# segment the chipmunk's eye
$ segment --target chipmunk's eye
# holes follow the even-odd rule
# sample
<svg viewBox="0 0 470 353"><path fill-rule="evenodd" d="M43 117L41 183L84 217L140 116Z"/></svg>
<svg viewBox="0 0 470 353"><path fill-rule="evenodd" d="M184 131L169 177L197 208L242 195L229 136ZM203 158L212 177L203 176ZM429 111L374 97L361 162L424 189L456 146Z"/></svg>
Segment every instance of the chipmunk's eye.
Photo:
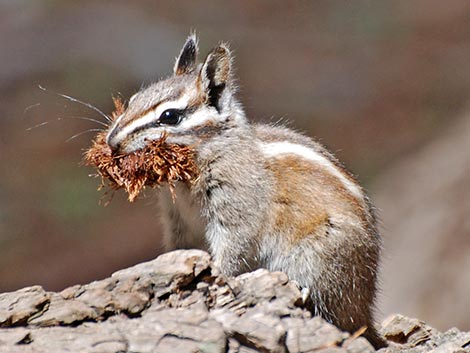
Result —
<svg viewBox="0 0 470 353"><path fill-rule="evenodd" d="M170 125L176 125L180 123L183 115L182 111L178 109L166 109L161 115L159 119L159 123L161 124Z"/></svg>

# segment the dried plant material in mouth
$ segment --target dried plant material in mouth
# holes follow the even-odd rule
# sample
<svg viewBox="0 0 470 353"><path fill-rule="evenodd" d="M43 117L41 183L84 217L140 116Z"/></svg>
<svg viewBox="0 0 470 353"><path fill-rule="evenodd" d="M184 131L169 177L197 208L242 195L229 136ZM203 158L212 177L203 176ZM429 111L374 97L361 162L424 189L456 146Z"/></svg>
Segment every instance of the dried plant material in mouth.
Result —
<svg viewBox="0 0 470 353"><path fill-rule="evenodd" d="M176 181L191 182L195 177L197 172L192 149L188 147L166 143L166 136L154 141L149 141L145 148L126 155L114 155L106 142L106 132L101 132L95 138L91 147L84 154L84 164L95 167L102 181L101 187L107 187L113 190L124 188L128 194L128 200L132 203L145 186L156 187L165 182L169 183L170 191L175 199L174 188ZM124 106L121 100L117 98L113 98L116 110L112 114L113 121L124 112Z"/></svg>
<svg viewBox="0 0 470 353"><path fill-rule="evenodd" d="M165 143L166 137L153 141L149 141L148 145L142 149L126 155L112 155L110 147L106 144L105 137L105 133L101 133L96 136L92 146L86 152L84 158L86 165L94 166L102 180L102 186L116 190L124 188L128 194L128 200L132 203L145 186L155 187L165 182L169 184L173 197L175 197L174 192L174 186L177 181L190 182L194 179L197 169L194 163L192 150L188 147Z"/></svg>

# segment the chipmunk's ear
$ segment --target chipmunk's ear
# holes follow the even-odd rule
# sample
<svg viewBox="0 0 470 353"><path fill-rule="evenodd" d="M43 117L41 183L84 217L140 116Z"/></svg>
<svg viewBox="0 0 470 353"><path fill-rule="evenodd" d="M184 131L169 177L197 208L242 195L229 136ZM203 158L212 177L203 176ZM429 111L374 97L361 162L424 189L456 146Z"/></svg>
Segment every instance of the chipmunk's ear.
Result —
<svg viewBox="0 0 470 353"><path fill-rule="evenodd" d="M195 69L196 65L196 59L198 50L196 34L192 32L187 39L176 61L174 68L174 75L181 75L186 74L191 72Z"/></svg>
<svg viewBox="0 0 470 353"><path fill-rule="evenodd" d="M199 80L203 88L208 95L209 104L220 110L223 102L220 101L226 88L230 84L231 78L231 52L225 44L221 44L209 53L201 69L199 76Z"/></svg>

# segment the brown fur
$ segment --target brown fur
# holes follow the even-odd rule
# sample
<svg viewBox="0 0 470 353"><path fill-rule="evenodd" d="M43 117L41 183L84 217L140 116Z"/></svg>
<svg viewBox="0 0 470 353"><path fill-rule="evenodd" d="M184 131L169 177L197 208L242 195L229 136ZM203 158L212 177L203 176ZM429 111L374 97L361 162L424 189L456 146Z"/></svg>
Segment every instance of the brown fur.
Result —
<svg viewBox="0 0 470 353"><path fill-rule="evenodd" d="M294 242L312 234L321 234L326 231L330 221L329 214L335 214L340 207L343 213L352 215L361 215L361 222L366 223L364 208L359 201L348 193L338 179L334 177L317 165L292 156L283 156L269 161L267 168L271 170L275 177L277 194L275 195L276 213L276 227L282 233L291 235ZM308 186L309 190L304 189Z"/></svg>
<svg viewBox="0 0 470 353"><path fill-rule="evenodd" d="M275 228L282 234L292 237L292 244L294 245L305 236L319 233L319 228L323 227L328 221L328 216L324 207L319 204L313 203L312 200L305 197L305 191L303 186L309 181L311 166L292 157L286 157L284 158L278 158L270 161L268 167L273 173L275 177L276 187L277 192L274 199L275 205Z"/></svg>

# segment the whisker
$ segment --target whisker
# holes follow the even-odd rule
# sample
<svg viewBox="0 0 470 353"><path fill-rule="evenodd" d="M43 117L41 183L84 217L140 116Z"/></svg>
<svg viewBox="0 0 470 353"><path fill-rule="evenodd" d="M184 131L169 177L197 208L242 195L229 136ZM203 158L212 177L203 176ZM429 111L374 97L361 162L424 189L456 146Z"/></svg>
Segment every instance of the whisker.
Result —
<svg viewBox="0 0 470 353"><path fill-rule="evenodd" d="M73 116L69 117L60 117L56 119L58 120L69 119L73 119L84 120L94 122L103 126L107 128L109 127L109 125L101 121L92 118L86 117L76 116Z"/></svg>
<svg viewBox="0 0 470 353"><path fill-rule="evenodd" d="M93 110L105 118L108 122L112 123L112 119L104 113L101 110L89 103L84 102L80 100L67 95L48 90L40 85L38 85L39 89L43 90L43 91L57 95L61 97L69 100L83 105Z"/></svg>
<svg viewBox="0 0 470 353"><path fill-rule="evenodd" d="M34 129L38 128L47 124L51 122L49 121L46 121L39 123L26 129L26 131L30 131Z"/></svg>
<svg viewBox="0 0 470 353"><path fill-rule="evenodd" d="M93 132L100 132L104 130L102 129L89 129L84 131L83 131L72 136L65 141L67 143L80 136L86 133Z"/></svg>
<svg viewBox="0 0 470 353"><path fill-rule="evenodd" d="M41 103L35 103L37 104L33 104L29 106L24 109L23 114L26 114L29 110L41 105Z"/></svg>

